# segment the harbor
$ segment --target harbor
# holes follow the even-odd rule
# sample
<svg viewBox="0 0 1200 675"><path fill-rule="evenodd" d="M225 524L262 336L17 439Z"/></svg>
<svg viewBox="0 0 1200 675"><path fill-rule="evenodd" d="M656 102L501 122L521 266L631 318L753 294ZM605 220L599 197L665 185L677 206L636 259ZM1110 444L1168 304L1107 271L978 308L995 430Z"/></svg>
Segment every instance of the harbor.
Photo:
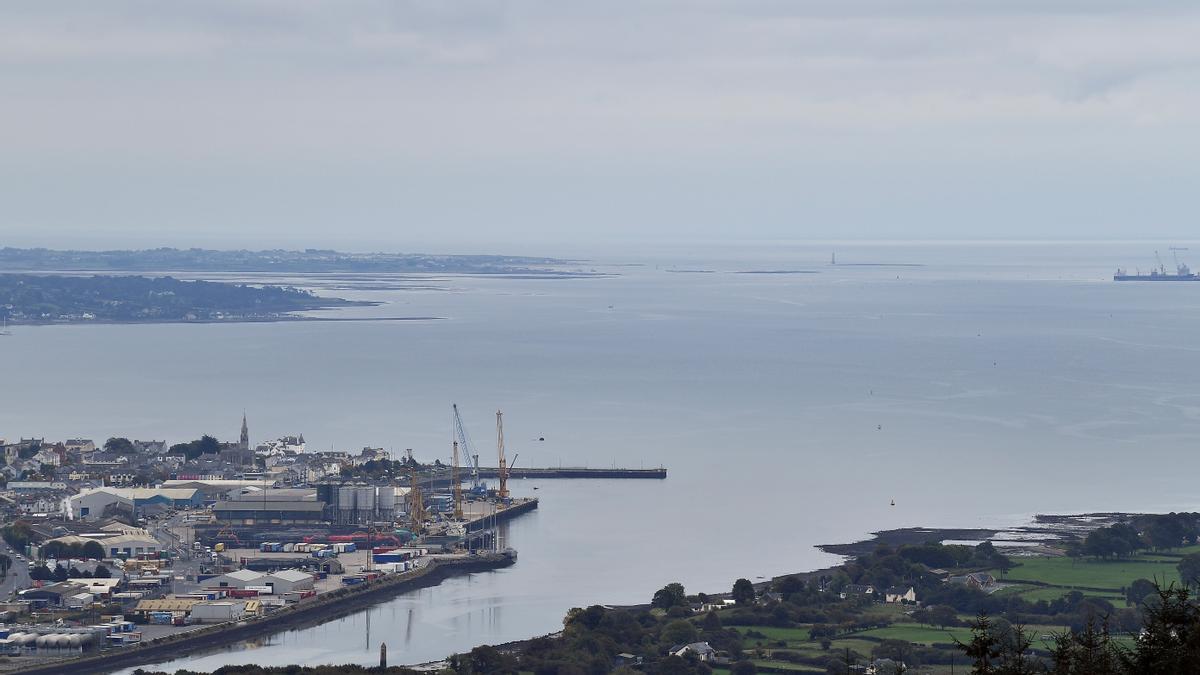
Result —
<svg viewBox="0 0 1200 675"><path fill-rule="evenodd" d="M508 539L509 523L540 508L529 479L665 479L666 469L513 468L506 453L502 412L495 413L497 467L483 467L455 407L457 425L449 459L421 462L410 449L399 460L380 448L364 448L360 453L308 452L302 437L285 437L252 446L246 415L237 441L225 443L206 437L171 449L212 455L226 470L218 475L176 471L157 485L132 488L103 485L60 486L49 482L11 482L14 503L55 504L56 514L21 516L3 535L17 560L0 635L0 672L99 672L210 648L223 643L317 623L459 575L515 565L519 555ZM7 455L28 454L45 463L52 455L85 465L105 456L86 438L48 445L42 438L4 446ZM166 448L165 442L136 442L149 459ZM513 494L513 481L520 481L521 495ZM110 438L105 449L123 445Z"/></svg>

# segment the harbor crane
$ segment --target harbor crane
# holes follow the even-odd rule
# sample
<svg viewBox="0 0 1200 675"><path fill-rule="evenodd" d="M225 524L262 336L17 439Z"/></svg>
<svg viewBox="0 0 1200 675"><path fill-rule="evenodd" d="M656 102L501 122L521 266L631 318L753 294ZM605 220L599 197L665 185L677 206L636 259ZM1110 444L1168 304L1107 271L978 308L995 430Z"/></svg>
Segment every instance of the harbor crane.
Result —
<svg viewBox="0 0 1200 675"><path fill-rule="evenodd" d="M474 446L467 432L456 404L452 404L454 423L454 429L458 442L468 459L473 459L473 463L469 465L471 481L471 488L473 493L482 492L482 484L480 480L478 454L474 452ZM457 466L457 460L454 465Z"/></svg>
<svg viewBox="0 0 1200 675"><path fill-rule="evenodd" d="M409 507L410 513L410 528L414 534L421 534L424 530L424 525L425 517L423 500L417 475L416 469L410 466L410 482Z"/></svg>
<svg viewBox="0 0 1200 675"><path fill-rule="evenodd" d="M509 498L509 492L507 486L508 470L505 453L503 426L503 412L497 411L496 415L497 437L498 467L498 476L499 484L497 492L497 498L503 500Z"/></svg>
<svg viewBox="0 0 1200 675"><path fill-rule="evenodd" d="M454 518L457 522L463 520L462 495L461 482L459 472L459 445L457 440L453 441L452 473L452 477L454 501Z"/></svg>

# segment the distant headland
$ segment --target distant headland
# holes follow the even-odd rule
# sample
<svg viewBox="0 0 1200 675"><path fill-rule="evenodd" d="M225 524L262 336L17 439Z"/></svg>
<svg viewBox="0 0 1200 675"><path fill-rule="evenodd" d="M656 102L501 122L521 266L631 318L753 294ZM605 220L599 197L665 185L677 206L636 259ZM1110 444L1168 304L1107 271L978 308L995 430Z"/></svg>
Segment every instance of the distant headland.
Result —
<svg viewBox="0 0 1200 675"><path fill-rule="evenodd" d="M138 250L87 251L0 247L0 272L86 271L94 272L192 272L369 273L391 274L396 273L488 274L561 277L566 276L597 276L594 272L563 269L580 262L554 258L496 255L451 255L408 253L350 253L321 249L289 250L226 250L161 248Z"/></svg>

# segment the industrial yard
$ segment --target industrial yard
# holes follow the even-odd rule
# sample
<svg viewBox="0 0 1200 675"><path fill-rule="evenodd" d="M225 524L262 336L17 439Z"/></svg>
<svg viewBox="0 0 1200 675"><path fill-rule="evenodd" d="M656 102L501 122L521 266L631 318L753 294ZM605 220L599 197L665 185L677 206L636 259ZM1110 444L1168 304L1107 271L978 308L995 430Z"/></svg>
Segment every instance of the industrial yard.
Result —
<svg viewBox="0 0 1200 675"><path fill-rule="evenodd" d="M290 622L312 621L313 608L365 603L375 597L433 583L449 575L514 564L517 554L501 536L501 523L539 507L537 498L512 495L507 484L513 470L505 449L502 413L496 413L496 466L484 468L455 407L456 428L447 462L420 463L409 449L399 460L379 448L364 448L360 453L308 452L301 437L288 437L252 446L245 417L238 442L223 443L207 438L184 444L109 439L102 448L83 438L52 444L36 438L4 445L4 454L19 466L25 456L42 467L65 466L63 480L8 482L8 524L2 531L8 566L1 586L0 671L58 672L82 663L138 660L164 643L178 649L211 641L214 631L271 632ZM131 458L176 469L151 484L123 485ZM619 469L530 469L545 478L606 477ZM631 470L629 477L665 477L665 470Z"/></svg>

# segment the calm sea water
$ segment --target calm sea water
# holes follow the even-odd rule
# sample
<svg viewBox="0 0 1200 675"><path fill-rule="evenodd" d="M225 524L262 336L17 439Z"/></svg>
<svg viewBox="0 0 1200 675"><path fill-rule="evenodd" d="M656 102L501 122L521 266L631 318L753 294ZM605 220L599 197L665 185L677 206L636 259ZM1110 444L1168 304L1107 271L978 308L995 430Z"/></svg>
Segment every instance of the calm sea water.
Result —
<svg viewBox="0 0 1200 675"><path fill-rule="evenodd" d="M485 644L554 632L569 606L645 601L661 585L678 579L692 590L725 591L733 580L815 568L833 561L812 546L857 539L874 530L907 525L1012 525L1037 512L1197 509L1195 441L1200 433L1200 284L1118 284L1109 280L1116 265L1150 267L1157 244L1031 244L811 245L782 242L774 245L615 254L584 264L617 277L563 280L452 278L423 280L406 289L340 288L337 295L386 301L383 306L343 311L342 316L442 316L443 322L400 322L21 327L0 342L0 435L104 438L113 435L182 441L206 432L233 439L244 408L255 440L303 432L311 449L409 448L426 461L449 454L451 401L459 404L484 458L492 456L493 411L504 409L509 446L521 465L668 466L668 481L539 481L541 509L512 523L507 536L521 558L511 569L452 580L324 625L163 665L207 670L231 663L373 663L384 640L394 662L420 662ZM834 248L840 263L914 263L921 267L829 266ZM803 269L818 274L744 274L739 272ZM533 495L531 482L518 481L516 492Z"/></svg>

